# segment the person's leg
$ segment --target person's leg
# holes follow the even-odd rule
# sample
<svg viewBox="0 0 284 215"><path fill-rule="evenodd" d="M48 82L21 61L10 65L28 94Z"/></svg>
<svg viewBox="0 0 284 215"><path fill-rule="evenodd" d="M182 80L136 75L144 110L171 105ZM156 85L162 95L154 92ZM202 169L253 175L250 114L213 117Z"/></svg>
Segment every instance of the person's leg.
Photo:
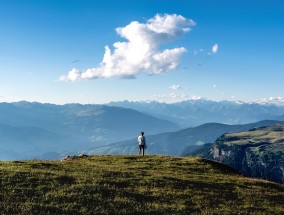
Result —
<svg viewBox="0 0 284 215"><path fill-rule="evenodd" d="M141 146L139 144L139 155L141 155Z"/></svg>
<svg viewBox="0 0 284 215"><path fill-rule="evenodd" d="M143 144L142 149L142 151L144 157L144 153L145 149Z"/></svg>

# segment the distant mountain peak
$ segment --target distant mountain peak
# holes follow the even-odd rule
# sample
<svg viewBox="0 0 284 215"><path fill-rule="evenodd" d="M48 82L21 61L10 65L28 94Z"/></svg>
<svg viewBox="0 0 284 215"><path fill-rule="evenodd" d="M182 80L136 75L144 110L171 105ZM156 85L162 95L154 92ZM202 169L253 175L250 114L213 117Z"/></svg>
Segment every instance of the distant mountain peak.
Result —
<svg viewBox="0 0 284 215"><path fill-rule="evenodd" d="M256 101L257 104L264 104L264 105L268 104L279 105L283 105L284 107L284 98L282 97L271 97L267 98L264 98Z"/></svg>
<svg viewBox="0 0 284 215"><path fill-rule="evenodd" d="M127 100L119 101L115 101L107 103L106 105L119 104L135 104L133 103L140 104L166 104L173 105L183 103L198 103L203 102L222 103L227 103L243 105L246 104L250 104L269 105L284 105L284 97L272 97L260 99L254 101L248 102L240 100L223 100L217 101L208 99L204 97L197 97L195 96L191 98L186 100L176 102L166 103L168 102L163 102L156 100L147 100L131 101Z"/></svg>

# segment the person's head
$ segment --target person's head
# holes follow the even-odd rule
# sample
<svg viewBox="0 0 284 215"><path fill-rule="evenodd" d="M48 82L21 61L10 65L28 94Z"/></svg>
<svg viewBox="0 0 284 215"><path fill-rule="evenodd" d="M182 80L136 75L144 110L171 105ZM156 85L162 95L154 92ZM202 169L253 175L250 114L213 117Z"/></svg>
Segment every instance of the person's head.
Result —
<svg viewBox="0 0 284 215"><path fill-rule="evenodd" d="M144 134L143 130L141 133L142 137Z"/></svg>

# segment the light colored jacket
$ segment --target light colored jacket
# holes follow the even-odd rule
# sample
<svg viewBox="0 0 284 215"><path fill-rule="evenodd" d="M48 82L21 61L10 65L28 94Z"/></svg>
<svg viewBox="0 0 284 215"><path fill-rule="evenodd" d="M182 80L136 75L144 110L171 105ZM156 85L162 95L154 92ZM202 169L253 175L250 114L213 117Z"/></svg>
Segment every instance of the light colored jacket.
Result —
<svg viewBox="0 0 284 215"><path fill-rule="evenodd" d="M146 145L146 141L145 136L140 135L140 137L139 135L137 140L139 145Z"/></svg>

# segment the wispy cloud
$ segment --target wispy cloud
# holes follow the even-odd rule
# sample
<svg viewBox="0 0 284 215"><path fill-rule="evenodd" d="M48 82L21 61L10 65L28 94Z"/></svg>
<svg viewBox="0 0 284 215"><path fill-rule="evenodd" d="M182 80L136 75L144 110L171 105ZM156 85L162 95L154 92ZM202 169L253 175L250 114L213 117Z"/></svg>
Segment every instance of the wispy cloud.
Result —
<svg viewBox="0 0 284 215"><path fill-rule="evenodd" d="M15 99L11 99L10 97L10 99L2 95L0 95L0 102L14 102L18 100Z"/></svg>
<svg viewBox="0 0 284 215"><path fill-rule="evenodd" d="M172 85L168 88L172 90L177 90L181 89L181 86L177 84L178 85Z"/></svg>
<svg viewBox="0 0 284 215"><path fill-rule="evenodd" d="M203 52L204 51L201 47L200 49L194 51L194 55L198 55L198 54Z"/></svg>
<svg viewBox="0 0 284 215"><path fill-rule="evenodd" d="M124 27L116 28L116 32L123 38L127 40L126 42L117 42L113 44L114 50L112 51L109 46L105 46L105 51L102 62L96 67L87 69L86 71L79 71L78 69L74 68L68 72L68 74L60 77L60 81L77 81L90 79L116 77L123 78L134 78L139 74L145 73L152 74L156 74L165 73L178 68L180 58L186 51L186 47L180 47L169 49L160 50L160 45L176 39L182 36L191 30L191 27L195 25L195 22L180 15L172 14L173 15L166 14L162 15L157 15L150 19L145 23L134 21Z"/></svg>
<svg viewBox="0 0 284 215"><path fill-rule="evenodd" d="M72 63L77 63L81 61L79 60L74 60L70 63L74 64Z"/></svg>

